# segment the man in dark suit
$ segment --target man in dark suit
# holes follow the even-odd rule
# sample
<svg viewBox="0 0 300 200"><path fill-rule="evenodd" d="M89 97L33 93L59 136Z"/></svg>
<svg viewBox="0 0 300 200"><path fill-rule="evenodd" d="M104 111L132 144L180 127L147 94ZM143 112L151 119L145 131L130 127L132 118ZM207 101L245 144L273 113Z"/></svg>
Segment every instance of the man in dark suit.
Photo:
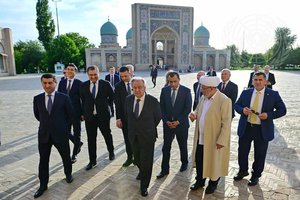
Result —
<svg viewBox="0 0 300 200"><path fill-rule="evenodd" d="M130 84L131 76L128 68L124 66L120 68L119 73L120 71L120 76L122 80L115 86L115 95L114 100L116 108L116 127L121 128L123 133L125 144L127 156L127 160L123 163L123 167L127 167L131 164L133 163L133 154L131 146L129 141L128 134L128 124L127 119L125 116L125 101L127 96L131 94L131 88Z"/></svg>
<svg viewBox="0 0 300 200"><path fill-rule="evenodd" d="M238 174L233 179L237 181L248 175L248 158L251 147L251 142L254 141L254 162L252 166L252 176L248 183L249 186L253 186L257 184L263 171L268 147L268 142L274 139L274 124L273 120L283 116L286 114L286 107L278 92L265 87L266 83L266 75L262 72L257 72L253 78L253 82L254 88L244 90L235 105L235 110L241 115L237 131L239 138L238 158L239 170Z"/></svg>
<svg viewBox="0 0 300 200"><path fill-rule="evenodd" d="M70 155L70 151L68 134L68 124L72 121L73 117L73 112L72 104L70 98L66 95L59 92L55 92L55 88L57 83L55 76L51 74L44 74L41 78L42 85L45 92L38 95L34 97L33 103L33 107L35 118L39 121L38 140L38 148L40 156L39 169L39 173L40 187L34 195L34 198L41 196L48 187L47 187L49 179L49 160L52 144L56 147L62 159L67 183L71 183L73 181L72 172L72 165Z"/></svg>
<svg viewBox="0 0 300 200"><path fill-rule="evenodd" d="M113 140L110 127L110 115L109 108L113 103L113 91L112 87L109 82L103 80L99 80L99 70L97 66L93 65L87 68L87 73L89 80L81 84L80 93L81 98L82 102L82 108L87 134L88 143L89 161L88 165L86 166L86 170L89 170L96 166L96 161L97 157L96 153L97 133L97 128L99 128L105 140L109 154L109 159L113 161L115 157L114 152Z"/></svg>
<svg viewBox="0 0 300 200"><path fill-rule="evenodd" d="M163 154L162 162L161 167L161 172L157 176L157 178L161 178L168 174L170 166L169 167L170 154L172 142L175 136L179 145L180 150L181 164L180 172L186 171L188 164L188 155L187 144L189 124L189 119L188 117L191 110L192 104L192 99L190 89L180 84L180 78L178 72L172 72L168 74L169 78L169 86L162 88L160 98L160 102L162 113L163 126L164 134L164 142L162 150Z"/></svg>
<svg viewBox="0 0 300 200"><path fill-rule="evenodd" d="M158 74L158 70L156 66L154 65L150 65L151 71L151 73L150 74L153 85L153 89L156 85L156 79Z"/></svg>
<svg viewBox="0 0 300 200"><path fill-rule="evenodd" d="M276 84L274 83L276 83L274 74L270 72L270 67L271 66L267 65L264 67L264 71L266 75L267 84L266 86L271 89L272 89L272 86Z"/></svg>
<svg viewBox="0 0 300 200"><path fill-rule="evenodd" d="M106 75L105 78L106 81L110 82L110 83L114 90L116 84L119 82L120 82L120 76L116 74L115 73L115 67L111 66L109 69L109 74ZM114 117L114 108L113 103L110 107L111 117Z"/></svg>
<svg viewBox="0 0 300 200"><path fill-rule="evenodd" d="M74 143L73 151L71 159L74 164L77 160L77 155L80 151L83 144L81 141L81 118L82 112L81 108L80 91L80 86L82 82L78 79L74 78L78 70L75 64L71 63L70 62L66 68L66 73L67 79L62 80L59 82L58 91L63 93L69 95L70 99L71 99L74 110L74 116L73 123L69 125L69 137L72 142ZM71 132L71 126L73 126L73 135Z"/></svg>
<svg viewBox="0 0 300 200"><path fill-rule="evenodd" d="M219 84L217 87L218 88L220 92L224 93L227 97L231 99L232 105L232 118L236 117L235 116L234 108L234 104L236 101L238 93L238 86L230 80L231 75L231 71L228 69L226 68L222 70L221 75L222 82L220 83Z"/></svg>
<svg viewBox="0 0 300 200"><path fill-rule="evenodd" d="M254 71L250 73L250 77L248 82L248 86L246 87L250 88L253 88L253 83L252 85L254 74L257 73L259 70L259 65L254 65Z"/></svg>
<svg viewBox="0 0 300 200"><path fill-rule="evenodd" d="M217 76L216 71L215 71L213 66L211 66L210 65L209 70L206 75L209 76Z"/></svg>
<svg viewBox="0 0 300 200"><path fill-rule="evenodd" d="M157 100L157 99L152 96L145 93L145 80L140 77L132 77L131 82L133 91L133 95L129 95L126 99L125 104L125 115L128 121L128 134L129 140L133 150L134 154L135 161L139 169L139 173L136 179L140 180L140 188L142 196L148 196L148 189L152 173L154 150L154 146L157 136L157 130L156 128L159 123L161 119L161 114L160 105Z"/></svg>
<svg viewBox="0 0 300 200"><path fill-rule="evenodd" d="M199 71L197 74L197 83L196 81L193 85L193 88L195 96L194 97L193 110L195 110L198 104L200 98L202 94L201 89L201 84L199 83L199 79L203 76L205 76L205 72L203 71Z"/></svg>

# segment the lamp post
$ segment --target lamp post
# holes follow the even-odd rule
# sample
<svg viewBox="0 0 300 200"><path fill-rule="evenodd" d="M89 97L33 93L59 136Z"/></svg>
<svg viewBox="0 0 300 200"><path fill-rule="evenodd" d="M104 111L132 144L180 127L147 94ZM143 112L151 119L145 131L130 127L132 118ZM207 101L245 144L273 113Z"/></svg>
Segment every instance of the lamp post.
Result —
<svg viewBox="0 0 300 200"><path fill-rule="evenodd" d="M57 23L58 37L60 36L59 28L59 24L58 15L57 3L63 1L61 0L51 0L55 3L56 11L56 15Z"/></svg>

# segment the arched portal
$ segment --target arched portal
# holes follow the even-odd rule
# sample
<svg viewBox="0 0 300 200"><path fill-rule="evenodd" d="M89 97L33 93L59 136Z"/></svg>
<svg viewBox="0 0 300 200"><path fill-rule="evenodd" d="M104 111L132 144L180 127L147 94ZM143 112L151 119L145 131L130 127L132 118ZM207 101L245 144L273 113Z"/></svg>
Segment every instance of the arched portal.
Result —
<svg viewBox="0 0 300 200"><path fill-rule="evenodd" d="M162 66L169 68L167 69L172 69L177 67L178 65L178 55L177 57L178 49L178 36L175 31L170 28L167 26L163 26L155 31L152 35L151 40L152 56L151 56L153 64Z"/></svg>

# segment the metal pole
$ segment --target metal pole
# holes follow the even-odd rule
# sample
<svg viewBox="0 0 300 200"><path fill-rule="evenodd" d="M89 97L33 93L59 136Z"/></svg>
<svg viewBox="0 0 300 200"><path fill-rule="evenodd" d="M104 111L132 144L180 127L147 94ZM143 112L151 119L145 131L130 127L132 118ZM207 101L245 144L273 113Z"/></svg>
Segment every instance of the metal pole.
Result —
<svg viewBox="0 0 300 200"><path fill-rule="evenodd" d="M62 0L53 0L51 1L55 2L56 12L57 26L58 34L58 38L60 35L59 26L58 13L57 2L60 2Z"/></svg>

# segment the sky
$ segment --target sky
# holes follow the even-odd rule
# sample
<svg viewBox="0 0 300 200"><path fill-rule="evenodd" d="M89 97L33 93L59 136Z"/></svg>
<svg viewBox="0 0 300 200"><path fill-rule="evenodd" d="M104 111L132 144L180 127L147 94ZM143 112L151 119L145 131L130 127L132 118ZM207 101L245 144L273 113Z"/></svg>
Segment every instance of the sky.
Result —
<svg viewBox="0 0 300 200"><path fill-rule="evenodd" d="M60 34L71 32L77 32L81 35L87 37L89 41L97 46L101 44L100 30L101 26L109 19L118 28L118 41L121 46L126 46L126 33L131 27L131 4L138 3L159 4L194 7L194 31L202 24L210 31L210 46L220 49L226 48L227 45L235 44L240 51L245 50L250 53L263 53L274 45L275 33L276 27L286 27L290 29L292 35L298 35L294 47L300 47L300 26L299 22L300 16L299 8L294 0L222 0L150 0L62 0L57 3ZM38 32L36 28L36 0L0 0L0 27L5 28L11 28L13 32L13 39L14 43L18 41L37 40L38 36ZM55 3L51 0L49 0L50 10L56 25ZM57 28L55 34L57 36Z"/></svg>

